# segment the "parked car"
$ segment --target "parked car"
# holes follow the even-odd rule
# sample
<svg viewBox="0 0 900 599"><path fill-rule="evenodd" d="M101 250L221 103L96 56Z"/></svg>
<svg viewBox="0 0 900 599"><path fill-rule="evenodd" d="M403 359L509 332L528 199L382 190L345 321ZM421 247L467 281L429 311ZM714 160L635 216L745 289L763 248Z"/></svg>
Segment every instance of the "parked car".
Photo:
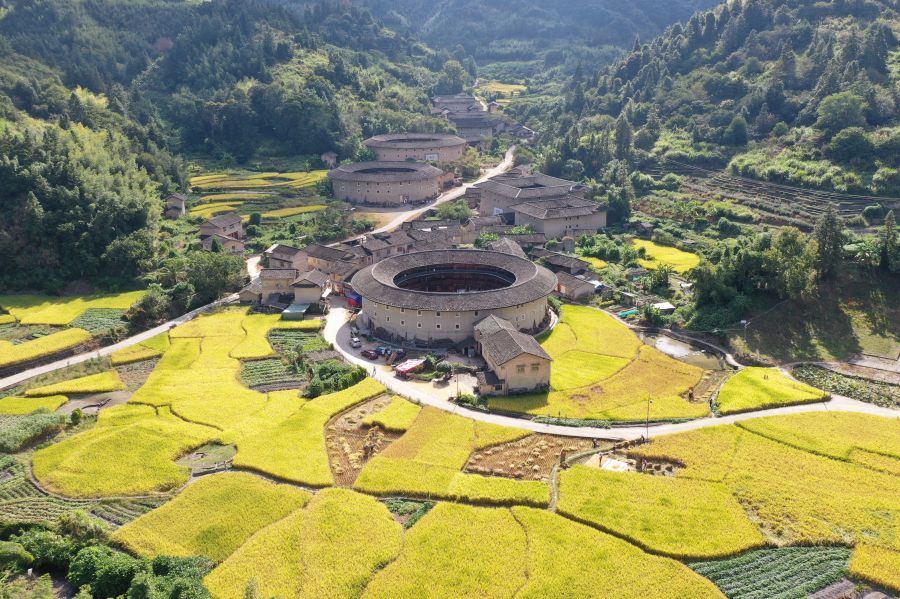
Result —
<svg viewBox="0 0 900 599"><path fill-rule="evenodd" d="M379 354L374 350L370 349L366 349L361 352L361 356L367 359L372 360L378 360Z"/></svg>
<svg viewBox="0 0 900 599"><path fill-rule="evenodd" d="M384 346L378 346L375 350L375 351L379 356L383 356L388 357L391 355L393 350L391 348Z"/></svg>
<svg viewBox="0 0 900 599"><path fill-rule="evenodd" d="M360 348L361 346L361 341L357 336L356 338L355 336L351 338L350 343L351 347L354 348Z"/></svg>
<svg viewBox="0 0 900 599"><path fill-rule="evenodd" d="M407 351L403 349L397 349L393 351L396 356L397 361L403 360L407 355Z"/></svg>

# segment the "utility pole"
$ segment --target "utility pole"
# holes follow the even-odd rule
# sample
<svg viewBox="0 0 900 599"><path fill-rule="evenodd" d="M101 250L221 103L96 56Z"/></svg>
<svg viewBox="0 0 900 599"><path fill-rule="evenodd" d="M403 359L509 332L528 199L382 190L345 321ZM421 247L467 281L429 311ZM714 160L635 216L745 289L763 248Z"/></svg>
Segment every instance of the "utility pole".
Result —
<svg viewBox="0 0 900 599"><path fill-rule="evenodd" d="M647 412L645 424L645 437L649 442L649 423L650 407L652 404L652 400L648 396L647 408Z"/></svg>

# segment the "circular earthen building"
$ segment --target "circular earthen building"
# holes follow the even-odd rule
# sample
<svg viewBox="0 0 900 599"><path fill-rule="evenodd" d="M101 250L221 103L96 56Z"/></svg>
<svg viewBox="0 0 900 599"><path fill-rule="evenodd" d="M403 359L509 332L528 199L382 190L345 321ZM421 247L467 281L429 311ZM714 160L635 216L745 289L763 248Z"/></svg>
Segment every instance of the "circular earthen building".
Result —
<svg viewBox="0 0 900 599"><path fill-rule="evenodd" d="M442 162L450 162L458 160L464 156L467 147L465 139L453 134L427 133L379 134L364 141L364 145L373 150L379 161L399 161L412 160Z"/></svg>
<svg viewBox="0 0 900 599"><path fill-rule="evenodd" d="M372 161L342 165L329 172L335 197L354 203L389 206L428 201L437 197L440 192L440 181L443 171L429 164L413 162Z"/></svg>
<svg viewBox="0 0 900 599"><path fill-rule="evenodd" d="M390 257L359 271L352 279L352 287L363 299L359 323L382 339L398 343L422 346L441 346L458 345L474 338L475 324L492 315L508 321L519 331L533 333L543 328L549 318L548 297L556 288L557 278L551 271L522 257L493 251L452 249L417 252Z"/></svg>

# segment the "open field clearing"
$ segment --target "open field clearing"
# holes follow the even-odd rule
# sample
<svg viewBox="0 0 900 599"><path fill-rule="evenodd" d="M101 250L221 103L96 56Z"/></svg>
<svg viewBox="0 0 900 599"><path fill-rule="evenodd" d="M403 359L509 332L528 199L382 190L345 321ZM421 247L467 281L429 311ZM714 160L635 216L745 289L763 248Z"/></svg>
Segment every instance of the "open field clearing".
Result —
<svg viewBox="0 0 900 599"><path fill-rule="evenodd" d="M790 378L776 368L746 367L728 379L722 387L717 398L717 403L722 414L731 414L762 409L822 401L828 399L829 395L825 392Z"/></svg>
<svg viewBox="0 0 900 599"><path fill-rule="evenodd" d="M609 314L591 307L563 305L560 322L542 342L542 346L554 359L550 392L511 397L490 397L488 406L493 409L541 416L619 420L635 420L645 418L648 398L653 400L649 414L652 419L691 418L706 416L709 407L704 403L690 403L682 397L701 380L703 372L700 368L676 360L641 342L631 330Z"/></svg>
<svg viewBox="0 0 900 599"><path fill-rule="evenodd" d="M384 387L373 379L367 378L356 385L342 391L303 402L292 414L283 419L260 423L256 431L244 435L237 441L238 451L234 459L234 466L261 472L288 481L315 487L322 487L334 484L333 478L326 450L325 425L331 417L355 405L384 392Z"/></svg>
<svg viewBox="0 0 900 599"><path fill-rule="evenodd" d="M647 258L638 261L641 266L652 270L661 264L669 265L676 273L683 274L699 265L700 261L700 257L695 254L683 251L674 247L659 245L649 240L633 239L631 243L635 248L644 248Z"/></svg>
<svg viewBox="0 0 900 599"><path fill-rule="evenodd" d="M705 480L720 480L748 511L770 541L780 543L826 544L852 544L863 542L900 550L900 537L897 533L896 499L900 494L900 477L849 462L822 456L772 440L732 424L653 439L652 443L630 451L635 456L684 464L688 467L677 471L677 477ZM827 436L827 430L840 425L833 423L819 433L813 420L796 421L794 436L801 441L806 434ZM839 413L815 414L820 418L845 420L848 427L859 426L859 421L849 415ZM873 418L870 425L890 431L896 424L894 420ZM814 442L819 446L829 444L825 440Z"/></svg>
<svg viewBox="0 0 900 599"><path fill-rule="evenodd" d="M786 547L771 549L758 549L730 559L691 563L690 567L711 580L731 599L786 599L803 598L838 581L843 577L851 551L848 547Z"/></svg>
<svg viewBox="0 0 900 599"><path fill-rule="evenodd" d="M61 395L51 395L43 397L15 397L15 396L0 398L0 415L26 415L42 409L51 411L54 411L63 405L68 401L68 397Z"/></svg>
<svg viewBox="0 0 900 599"><path fill-rule="evenodd" d="M464 597L503 598L510 597L525 583L526 539L523 529L507 509L477 508L445 503L440 503L406 533L403 548L398 559L376 575L366 588L363 598L411 599L421 597L424 589L428 589L428 596L447 598Z"/></svg>
<svg viewBox="0 0 900 599"><path fill-rule="evenodd" d="M857 546L854 551L849 566L849 572L854 575L878 585L882 586L900 594L900 552L864 543Z"/></svg>
<svg viewBox="0 0 900 599"><path fill-rule="evenodd" d="M241 320L241 327L247 336L230 353L231 357L239 359L251 359L271 357L276 354L275 349L270 344L268 336L271 331L276 330L318 331L321 326L321 320L284 321L280 319L280 314L267 315L259 314L250 314Z"/></svg>
<svg viewBox="0 0 900 599"><path fill-rule="evenodd" d="M69 328L33 340L18 344L13 344L4 340L0 340L0 367L10 366L33 360L59 352L76 347L91 340L92 336L89 332L78 328Z"/></svg>
<svg viewBox="0 0 900 599"><path fill-rule="evenodd" d="M262 214L262 218L267 219L274 219L285 218L302 214L317 212L324 210L328 207L320 204L318 205L314 205L291 207L278 209L266 212Z"/></svg>
<svg viewBox="0 0 900 599"><path fill-rule="evenodd" d="M281 188L301 189L312 186L327 177L327 170L322 169L305 172L275 172L253 173L216 174L190 178L190 185L195 190L227 190L232 189L247 190Z"/></svg>
<svg viewBox="0 0 900 599"><path fill-rule="evenodd" d="M54 395L86 394L110 392L126 389L124 385L116 371L112 370L104 372L27 390L24 395L28 397L36 397Z"/></svg>
<svg viewBox="0 0 900 599"><path fill-rule="evenodd" d="M167 351L170 347L170 343L167 331L137 345L122 349L112 353L110 357L111 363L115 366L127 364L158 357Z"/></svg>
<svg viewBox="0 0 900 599"><path fill-rule="evenodd" d="M618 473L577 465L560 474L559 513L619 535L648 550L682 559L730 556L764 544L764 538L757 528L747 517L742 508L723 484L633 473Z"/></svg>
<svg viewBox="0 0 900 599"><path fill-rule="evenodd" d="M514 507L511 512L525 530L527 537L527 582L515 596L519 599L559 597L640 599L660 597L722 597L714 585L674 560L650 555L622 540L549 512L532 508Z"/></svg>
<svg viewBox="0 0 900 599"><path fill-rule="evenodd" d="M279 485L246 473L221 473L204 477L189 486L171 501L116 531L112 539L142 556L171 555L181 556L204 555L219 563L230 555L259 530L283 518L306 504L313 495L300 489L286 485Z"/></svg>
<svg viewBox="0 0 900 599"><path fill-rule="evenodd" d="M22 324L67 325L89 309L108 309L127 310L144 295L145 291L133 291L123 293L103 295L61 297L52 296L30 295L0 295L0 306L15 317Z"/></svg>
<svg viewBox="0 0 900 599"><path fill-rule="evenodd" d="M363 419L363 426L370 426L377 425L388 431L395 432L405 432L412 424L421 410L421 407L399 396L394 396L386 409L372 414Z"/></svg>
<svg viewBox="0 0 900 599"><path fill-rule="evenodd" d="M496 93L506 95L516 95L523 92L527 89L526 86L521 84L505 83L498 81L491 81L480 85L479 84L478 89L487 93Z"/></svg>
<svg viewBox="0 0 900 599"><path fill-rule="evenodd" d="M543 505L549 503L549 487L541 482L466 474L461 471L474 450L522 438L529 433L523 431L479 423L429 407L424 407L403 436L366 464L355 484L359 490L380 495L398 495L411 497L456 499L473 503Z"/></svg>
<svg viewBox="0 0 900 599"><path fill-rule="evenodd" d="M283 519L261 530L206 577L205 582L212 595L218 599L243 599L250 579L255 578L261 596L350 598L359 596L367 582L375 572L396 558L401 551L402 529L393 519L385 506L372 498L342 489L327 489L316 494L305 509L298 509Z"/></svg>
<svg viewBox="0 0 900 599"><path fill-rule="evenodd" d="M100 420L94 428L37 451L33 457L33 474L46 488L70 497L98 497L120 495L133 495L171 490L186 482L189 476L188 468L177 465L172 461L190 449L217 439L216 430L185 422L176 418L148 415L118 422L113 418ZM118 408L109 408L106 412L112 412Z"/></svg>

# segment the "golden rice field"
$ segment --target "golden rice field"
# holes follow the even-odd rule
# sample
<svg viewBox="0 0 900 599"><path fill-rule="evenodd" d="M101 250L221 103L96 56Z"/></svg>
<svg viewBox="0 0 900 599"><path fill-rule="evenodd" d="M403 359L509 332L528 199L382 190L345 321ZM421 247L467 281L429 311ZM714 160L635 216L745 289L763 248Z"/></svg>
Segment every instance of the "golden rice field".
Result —
<svg viewBox="0 0 900 599"><path fill-rule="evenodd" d="M247 473L230 472L206 476L185 488L175 499L127 524L115 532L112 539L135 553L148 557L160 555L190 556L204 555L219 563L240 547L256 532L306 505L313 495L296 487L276 484Z"/></svg>
<svg viewBox="0 0 900 599"><path fill-rule="evenodd" d="M262 214L262 218L267 219L274 219L285 218L302 214L317 212L324 210L328 207L325 205L317 204L319 205L312 205L283 208L266 212Z"/></svg>
<svg viewBox="0 0 900 599"><path fill-rule="evenodd" d="M636 545L652 552L682 559L694 559L730 556L764 544L764 538L758 529L748 518L743 509L722 483L631 473L610 472L584 466L574 466L560 474L559 513L587 523L627 539Z"/></svg>
<svg viewBox="0 0 900 599"><path fill-rule="evenodd" d="M325 487L334 483L325 444L325 425L331 417L359 403L383 393L385 388L373 379L367 378L353 387L303 402L300 407L284 419L263 423L237 440L238 451L234 459L234 466L264 473L283 480L314 487Z"/></svg>
<svg viewBox="0 0 900 599"><path fill-rule="evenodd" d="M110 355L111 362L114 366L127 364L153 358L159 357L168 350L170 343L168 333L166 332L133 346L118 350L114 352Z"/></svg>
<svg viewBox="0 0 900 599"><path fill-rule="evenodd" d="M854 551L848 569L849 573L862 579L896 592L900 592L900 552L864 543L857 546Z"/></svg>
<svg viewBox="0 0 900 599"><path fill-rule="evenodd" d="M311 320L291 321L281 320L281 314L266 315L260 314L250 314L241 320L241 326L246 334L245 338L229 353L232 358L243 359L266 358L277 354L271 346L267 337L268 333L273 330L287 330L317 331L321 328L322 320Z"/></svg>
<svg viewBox="0 0 900 599"><path fill-rule="evenodd" d="M0 340L0 367L10 366L30 361L76 347L90 340L92 336L88 331L78 328L70 328L19 344L14 344L4 340Z"/></svg>
<svg viewBox="0 0 900 599"><path fill-rule="evenodd" d="M790 378L777 368L748 367L741 370L725 382L716 398L721 414L730 414L769 408L823 401L829 397L828 393Z"/></svg>
<svg viewBox="0 0 900 599"><path fill-rule="evenodd" d="M505 95L516 95L522 93L527 89L525 85L519 84L505 83L498 81L490 81L479 86L479 89L489 93L497 93Z"/></svg>
<svg viewBox="0 0 900 599"><path fill-rule="evenodd" d="M278 198L269 193L262 193L246 192L244 193L215 193L203 195L200 199L200 204L205 204L211 202L244 201L254 201Z"/></svg>
<svg viewBox="0 0 900 599"><path fill-rule="evenodd" d="M190 185L195 190L227 190L231 189L246 190L281 188L300 189L314 185L326 177L328 171L323 169L306 172L272 172L249 174L234 173L236 174L219 173L191 178Z"/></svg>
<svg viewBox="0 0 900 599"><path fill-rule="evenodd" d="M825 414L765 418L761 430L787 441L780 442L748 430L757 426L754 420L742 422L740 427L729 425L656 438L652 443L633 450L633 455L677 462L688 466L676 472L679 478L701 480L719 480L753 517L771 542L809 544L854 544L863 542L899 551L900 547L897 513L897 498L900 494L900 476L841 459L836 459L805 449L804 445L820 451L823 447L836 453L847 446L848 437L828 440L828 432L844 426L849 430L863 430L866 425L893 439L896 435L896 420L873 417L869 420L860 419L858 415L834 412ZM895 438L885 451L896 452Z"/></svg>
<svg viewBox="0 0 900 599"><path fill-rule="evenodd" d="M214 598L221 599L242 599L251 580L255 578L261 596L350 598L359 596L373 572L395 559L402 546L402 530L384 506L372 498L345 489L327 489L317 493L305 508L296 510L281 520L260 530L203 580Z"/></svg>
<svg viewBox="0 0 900 599"><path fill-rule="evenodd" d="M54 411L66 403L68 400L67 396L57 395L52 396L38 397L15 397L15 396L0 398L0 415L23 415L30 414L38 410L45 409L50 411Z"/></svg>
<svg viewBox="0 0 900 599"><path fill-rule="evenodd" d="M11 324L17 322L16 318L11 314L0 314L0 325Z"/></svg>
<svg viewBox="0 0 900 599"><path fill-rule="evenodd" d="M189 215L192 217L197 217L210 218L217 215L235 211L239 207L243 204L243 202L233 201L229 201L200 205L202 206L192 207L189 211Z"/></svg>
<svg viewBox="0 0 900 599"><path fill-rule="evenodd" d="M144 295L144 290L114 294L83 296L67 296L63 297L35 295L0 295L0 306L15 317L22 324L67 325L89 309L128 309Z"/></svg>
<svg viewBox="0 0 900 599"><path fill-rule="evenodd" d="M25 397L37 397L41 396L102 393L122 390L126 387L115 370L103 372L74 379L40 387L29 389L25 392Z"/></svg>
<svg viewBox="0 0 900 599"><path fill-rule="evenodd" d="M430 407L425 407L419 413L405 434L381 453L366 464L355 483L355 489L378 495L396 495L429 498L443 498L482 504L503 504L546 505L549 501L549 488L545 483L476 475L460 472L474 450L521 438L528 435L527 431L483 424Z"/></svg>
<svg viewBox="0 0 900 599"><path fill-rule="evenodd" d="M407 400L400 396L393 396L388 406L384 409L378 412L371 414L363 419L362 425L367 426L377 425L388 431L395 432L405 432L411 425L421 410L421 407Z"/></svg>
<svg viewBox="0 0 900 599"><path fill-rule="evenodd" d="M594 268L600 270L605 268L610 264L606 261L596 257L586 256L580 255L579 258L587 262Z"/></svg>
<svg viewBox="0 0 900 599"><path fill-rule="evenodd" d="M686 252L674 247L659 245L650 240L634 239L631 242L634 247L644 249L648 258L639 260L639 264L644 268L653 269L662 264L668 265L677 273L682 274L698 266L700 262L700 257L696 254Z"/></svg>

